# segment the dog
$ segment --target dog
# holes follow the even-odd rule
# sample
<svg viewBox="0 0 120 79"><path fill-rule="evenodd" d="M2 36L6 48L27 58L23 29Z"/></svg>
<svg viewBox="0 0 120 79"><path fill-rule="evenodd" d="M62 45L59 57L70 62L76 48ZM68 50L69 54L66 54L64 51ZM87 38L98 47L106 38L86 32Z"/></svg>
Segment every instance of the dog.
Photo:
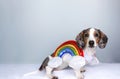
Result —
<svg viewBox="0 0 120 79"><path fill-rule="evenodd" d="M108 40L108 37L100 30L96 28L89 28L87 29L86 29L81 32L77 35L75 40L78 47L82 49L84 53L85 62L85 66L87 64L98 64L99 62L99 61L96 56L95 53L96 55L96 48L97 46L102 49L105 48ZM65 68L69 66L69 63L65 64L60 64L62 65L58 68L52 68L48 66L48 64L53 57L53 54L55 53L52 54L45 59L39 69L41 71L44 69L46 69L46 73L49 78L52 79L58 79L58 77L53 75L52 72L57 69L58 69L60 70ZM82 66L80 69L81 70L76 70L73 68L75 71L75 72L77 79L83 79L84 77L85 76L81 73L85 71ZM70 57L68 56L67 56L68 58ZM64 58L65 57L61 58L64 59Z"/></svg>

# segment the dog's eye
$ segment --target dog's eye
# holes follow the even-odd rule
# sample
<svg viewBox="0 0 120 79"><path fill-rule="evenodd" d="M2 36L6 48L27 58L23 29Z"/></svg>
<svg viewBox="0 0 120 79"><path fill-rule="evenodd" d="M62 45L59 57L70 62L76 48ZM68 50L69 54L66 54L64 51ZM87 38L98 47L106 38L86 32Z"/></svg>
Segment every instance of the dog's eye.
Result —
<svg viewBox="0 0 120 79"><path fill-rule="evenodd" d="M99 37L99 34L97 33L96 32L95 37Z"/></svg>
<svg viewBox="0 0 120 79"><path fill-rule="evenodd" d="M89 37L89 34L85 33L84 36L85 37Z"/></svg>

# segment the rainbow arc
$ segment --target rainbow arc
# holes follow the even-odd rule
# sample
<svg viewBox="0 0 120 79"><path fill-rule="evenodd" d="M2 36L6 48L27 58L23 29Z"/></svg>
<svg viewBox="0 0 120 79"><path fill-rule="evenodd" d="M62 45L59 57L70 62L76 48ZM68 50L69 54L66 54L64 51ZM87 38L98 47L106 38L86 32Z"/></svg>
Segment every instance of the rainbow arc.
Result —
<svg viewBox="0 0 120 79"><path fill-rule="evenodd" d="M68 40L70 41L67 41L61 44L55 51L53 55L55 57L57 56L61 57L66 54L66 53L71 55L72 56L84 56L83 51L81 48L79 48L76 42L77 41L72 40Z"/></svg>

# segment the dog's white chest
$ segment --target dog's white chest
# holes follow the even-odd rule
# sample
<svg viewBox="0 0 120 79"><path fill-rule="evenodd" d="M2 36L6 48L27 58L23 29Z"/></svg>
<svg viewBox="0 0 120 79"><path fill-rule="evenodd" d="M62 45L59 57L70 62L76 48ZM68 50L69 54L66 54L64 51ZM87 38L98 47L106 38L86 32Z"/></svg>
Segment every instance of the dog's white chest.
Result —
<svg viewBox="0 0 120 79"><path fill-rule="evenodd" d="M84 57L85 59L88 63L92 61L93 57L87 54L84 54Z"/></svg>
<svg viewBox="0 0 120 79"><path fill-rule="evenodd" d="M85 50L84 51L84 57L87 62L87 63L91 63L94 59L95 55L95 49L91 49L89 48Z"/></svg>

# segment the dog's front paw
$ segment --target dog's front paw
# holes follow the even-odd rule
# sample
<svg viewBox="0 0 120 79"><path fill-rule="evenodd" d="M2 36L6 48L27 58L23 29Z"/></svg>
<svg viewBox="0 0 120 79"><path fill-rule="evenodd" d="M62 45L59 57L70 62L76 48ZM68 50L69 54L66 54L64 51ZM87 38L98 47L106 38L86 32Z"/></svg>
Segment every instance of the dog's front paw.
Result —
<svg viewBox="0 0 120 79"><path fill-rule="evenodd" d="M99 64L99 61L95 56L92 61L91 60L90 65L95 65Z"/></svg>
<svg viewBox="0 0 120 79"><path fill-rule="evenodd" d="M77 79L84 79L84 75L79 71L81 70L75 70L75 72Z"/></svg>
<svg viewBox="0 0 120 79"><path fill-rule="evenodd" d="M58 77L57 76L53 76L53 78L51 79L58 79Z"/></svg>
<svg viewBox="0 0 120 79"><path fill-rule="evenodd" d="M84 69L79 71L81 72L82 73L83 73L87 70Z"/></svg>
<svg viewBox="0 0 120 79"><path fill-rule="evenodd" d="M84 75L81 75L76 78L78 79L84 79Z"/></svg>
<svg viewBox="0 0 120 79"><path fill-rule="evenodd" d="M80 71L82 73L84 73L86 71L85 68L81 68Z"/></svg>

